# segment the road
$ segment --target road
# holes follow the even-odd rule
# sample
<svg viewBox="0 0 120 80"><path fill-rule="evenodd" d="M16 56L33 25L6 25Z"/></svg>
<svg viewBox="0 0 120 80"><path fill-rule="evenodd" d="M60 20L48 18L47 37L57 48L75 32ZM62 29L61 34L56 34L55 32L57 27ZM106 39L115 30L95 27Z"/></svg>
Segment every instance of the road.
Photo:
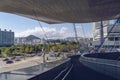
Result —
<svg viewBox="0 0 120 80"><path fill-rule="evenodd" d="M73 56L72 55L71 60L68 61L63 64L48 71L42 74L40 74L34 77L29 79L30 80L118 80L110 76L108 76L93 70L83 65L79 60L79 56Z"/></svg>
<svg viewBox="0 0 120 80"><path fill-rule="evenodd" d="M118 80L114 78L113 77L102 74L91 69L86 67L81 63L80 62L78 59L80 58L77 57L73 57L71 58L72 60L73 65L74 65L72 70L71 73L71 80Z"/></svg>

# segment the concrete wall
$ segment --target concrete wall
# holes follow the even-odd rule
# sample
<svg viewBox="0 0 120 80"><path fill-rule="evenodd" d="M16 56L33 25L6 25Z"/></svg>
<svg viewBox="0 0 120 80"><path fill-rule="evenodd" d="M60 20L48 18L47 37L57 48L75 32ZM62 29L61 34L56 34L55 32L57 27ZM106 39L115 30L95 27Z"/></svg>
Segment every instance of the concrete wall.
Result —
<svg viewBox="0 0 120 80"><path fill-rule="evenodd" d="M96 71L103 73L103 74L111 76L119 80L120 80L120 61L116 60L115 60L101 59L89 57L85 57L85 55L82 55L80 59L81 62L86 66Z"/></svg>

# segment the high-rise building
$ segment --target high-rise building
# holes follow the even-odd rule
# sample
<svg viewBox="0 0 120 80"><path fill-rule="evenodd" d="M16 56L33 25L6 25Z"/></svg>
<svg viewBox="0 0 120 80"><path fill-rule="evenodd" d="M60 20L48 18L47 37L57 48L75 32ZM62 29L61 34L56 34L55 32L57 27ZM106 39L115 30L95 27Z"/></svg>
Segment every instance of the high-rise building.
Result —
<svg viewBox="0 0 120 80"><path fill-rule="evenodd" d="M110 33L110 31L113 26L113 24L110 24L109 21L103 21L103 34L104 32L103 37L105 38L106 37L105 41L103 45L103 46L108 47L118 47L116 48L120 47L120 24L116 24L112 30ZM95 46L99 46L100 44L100 37L101 39L100 29L101 25L100 22L95 22L93 25L93 45Z"/></svg>
<svg viewBox="0 0 120 80"><path fill-rule="evenodd" d="M3 32L0 28L0 46L9 46L14 45L14 32L10 31L12 30L8 31L5 29Z"/></svg>
<svg viewBox="0 0 120 80"><path fill-rule="evenodd" d="M99 40L100 40L100 31L101 23L100 22L96 22L94 23L93 24L93 39L94 41ZM108 30L107 32L107 28L111 26L109 23L109 21L103 21L103 37L107 36Z"/></svg>

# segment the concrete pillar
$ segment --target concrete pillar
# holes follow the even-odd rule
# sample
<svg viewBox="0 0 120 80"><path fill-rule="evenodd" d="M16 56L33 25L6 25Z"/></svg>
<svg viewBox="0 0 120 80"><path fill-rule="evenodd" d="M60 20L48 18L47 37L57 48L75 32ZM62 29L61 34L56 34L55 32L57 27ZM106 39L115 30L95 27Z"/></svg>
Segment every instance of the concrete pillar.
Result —
<svg viewBox="0 0 120 80"><path fill-rule="evenodd" d="M101 45L104 41L104 37L103 26L103 22L101 20L100 31L100 43Z"/></svg>

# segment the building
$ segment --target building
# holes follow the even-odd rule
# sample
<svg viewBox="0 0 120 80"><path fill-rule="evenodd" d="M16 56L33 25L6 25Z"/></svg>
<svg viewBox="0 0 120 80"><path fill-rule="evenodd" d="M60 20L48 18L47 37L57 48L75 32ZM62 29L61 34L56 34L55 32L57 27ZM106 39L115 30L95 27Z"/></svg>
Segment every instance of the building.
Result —
<svg viewBox="0 0 120 80"><path fill-rule="evenodd" d="M111 33L110 31L111 27L112 28L113 24L110 24L109 21L103 21L103 37L105 38L106 37L105 41L103 45L105 47L114 47L119 48L120 46L120 24L116 24L116 25L112 30ZM94 42L93 40L93 46L97 47L98 46L100 45L100 26L101 26L100 22L97 22L93 24L93 38ZM108 36L109 31L110 33L109 35Z"/></svg>
<svg viewBox="0 0 120 80"><path fill-rule="evenodd" d="M0 28L0 46L9 46L14 45L14 32L10 31L12 30L8 31L5 29L3 32Z"/></svg>
<svg viewBox="0 0 120 80"><path fill-rule="evenodd" d="M93 40L95 41L100 40L100 31L101 23L100 22L97 22L93 23ZM107 30L108 27L110 26L109 21L103 21L103 35L104 37L107 36L108 31ZM111 24L111 26L112 26L112 25Z"/></svg>
<svg viewBox="0 0 120 80"><path fill-rule="evenodd" d="M41 39L33 35L30 35L26 37L16 37L14 41L15 46L16 45L29 44L33 45L38 44L40 44L41 40Z"/></svg>

